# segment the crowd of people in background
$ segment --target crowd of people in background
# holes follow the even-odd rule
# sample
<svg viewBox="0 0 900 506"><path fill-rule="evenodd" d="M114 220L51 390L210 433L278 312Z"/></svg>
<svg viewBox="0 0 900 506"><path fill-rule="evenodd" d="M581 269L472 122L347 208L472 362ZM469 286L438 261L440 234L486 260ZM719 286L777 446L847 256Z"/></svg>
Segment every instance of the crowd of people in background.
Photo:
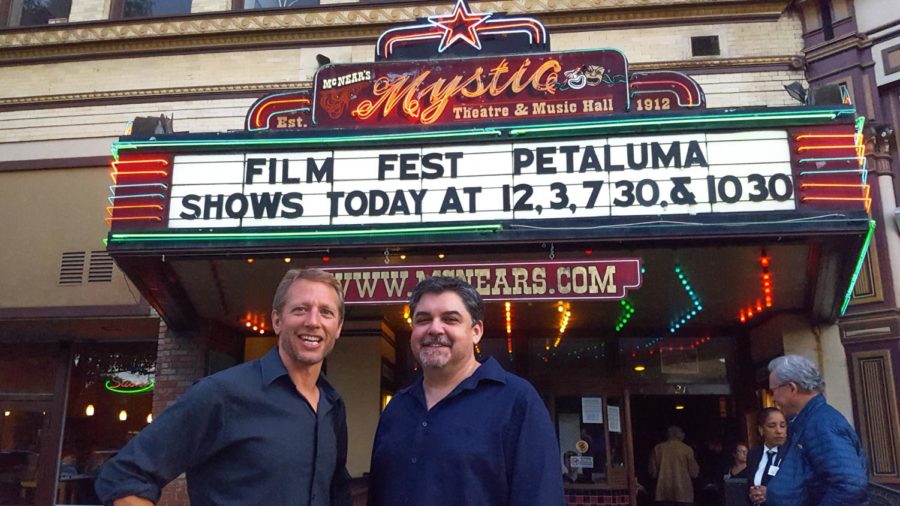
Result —
<svg viewBox="0 0 900 506"><path fill-rule="evenodd" d="M669 506L689 506L695 504L695 481L697 490L696 503L700 506L834 506L844 505L866 506L868 502L868 483L867 464L861 442L855 430L840 413L826 402L822 377L814 363L799 355L785 355L769 362L769 388L778 407L768 407L759 411L756 418L759 442L751 447L743 441L735 441L726 452L720 439L710 438L701 450L699 465L693 448L684 443L685 433L679 426L667 428L667 441L657 444L650 456L648 469L655 482L654 503Z"/></svg>

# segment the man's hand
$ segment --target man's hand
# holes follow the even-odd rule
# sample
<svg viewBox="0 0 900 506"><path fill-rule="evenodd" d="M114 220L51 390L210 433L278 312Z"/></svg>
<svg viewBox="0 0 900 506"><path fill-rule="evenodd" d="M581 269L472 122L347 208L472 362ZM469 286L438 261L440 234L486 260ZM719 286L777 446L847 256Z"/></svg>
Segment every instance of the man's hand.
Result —
<svg viewBox="0 0 900 506"><path fill-rule="evenodd" d="M154 506L154 503L146 499L136 496L128 496L121 498L117 499L113 502L113 506Z"/></svg>
<svg viewBox="0 0 900 506"><path fill-rule="evenodd" d="M766 486L750 486L749 498L753 504L761 504L766 502Z"/></svg>

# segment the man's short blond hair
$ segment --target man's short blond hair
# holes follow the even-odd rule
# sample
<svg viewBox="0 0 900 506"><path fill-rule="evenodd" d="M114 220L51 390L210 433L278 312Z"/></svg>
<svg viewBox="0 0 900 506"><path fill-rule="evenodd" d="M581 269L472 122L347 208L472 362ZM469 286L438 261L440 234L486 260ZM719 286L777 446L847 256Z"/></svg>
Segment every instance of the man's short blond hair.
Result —
<svg viewBox="0 0 900 506"><path fill-rule="evenodd" d="M342 287L335 277L330 273L321 269L315 268L311 268L301 269L289 269L280 282L276 290L273 301L273 309L280 313L283 309L286 302L287 293L293 283L298 280L304 280L318 282L325 284L333 288L338 298L338 306L339 319L343 321L345 311L345 307Z"/></svg>

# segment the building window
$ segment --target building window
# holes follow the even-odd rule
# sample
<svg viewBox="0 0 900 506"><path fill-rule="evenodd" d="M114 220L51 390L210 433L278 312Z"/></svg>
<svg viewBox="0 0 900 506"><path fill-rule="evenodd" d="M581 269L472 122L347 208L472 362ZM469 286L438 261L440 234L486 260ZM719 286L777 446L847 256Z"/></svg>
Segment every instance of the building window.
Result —
<svg viewBox="0 0 900 506"><path fill-rule="evenodd" d="M113 0L111 11L111 18L116 19L150 17L159 17L183 15L191 13L191 0Z"/></svg>
<svg viewBox="0 0 900 506"><path fill-rule="evenodd" d="M720 54L719 40L717 36L698 36L696 37L691 37L692 56L696 57L701 56L716 56Z"/></svg>
<svg viewBox="0 0 900 506"><path fill-rule="evenodd" d="M822 24L823 36L826 41L834 38L831 3L827 0L818 0L819 8Z"/></svg>
<svg viewBox="0 0 900 506"><path fill-rule="evenodd" d="M0 26L12 27L21 26L33 26L67 22L71 7L71 0L0 0Z"/></svg>
<svg viewBox="0 0 900 506"><path fill-rule="evenodd" d="M238 0L244 10L249 10L275 8L289 8L313 6L320 5L320 0Z"/></svg>

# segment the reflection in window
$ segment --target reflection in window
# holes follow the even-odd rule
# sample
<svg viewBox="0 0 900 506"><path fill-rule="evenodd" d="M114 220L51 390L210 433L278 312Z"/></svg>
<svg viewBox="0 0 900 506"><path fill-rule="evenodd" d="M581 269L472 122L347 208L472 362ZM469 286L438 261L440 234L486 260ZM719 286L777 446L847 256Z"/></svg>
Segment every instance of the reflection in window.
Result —
<svg viewBox="0 0 900 506"><path fill-rule="evenodd" d="M319 0L244 0L243 6L245 10L275 8L286 8L310 6L315 6L320 4Z"/></svg>
<svg viewBox="0 0 900 506"><path fill-rule="evenodd" d="M7 19L0 19L0 26L28 26L43 25L60 22L66 22L71 8L71 0L7 0L9 8ZM4 13L4 1L0 0L0 13Z"/></svg>
<svg viewBox="0 0 900 506"><path fill-rule="evenodd" d="M101 465L118 452L121 447L152 421L152 403L155 374L155 343L126 343L128 344L80 345L74 350L62 451L59 470L60 487L66 491L58 504L100 504L94 493L94 481Z"/></svg>
<svg viewBox="0 0 900 506"><path fill-rule="evenodd" d="M187 14L191 13L191 0L119 0L120 3L113 8L113 12L119 11L119 16L112 16L124 18L152 17L171 16Z"/></svg>

